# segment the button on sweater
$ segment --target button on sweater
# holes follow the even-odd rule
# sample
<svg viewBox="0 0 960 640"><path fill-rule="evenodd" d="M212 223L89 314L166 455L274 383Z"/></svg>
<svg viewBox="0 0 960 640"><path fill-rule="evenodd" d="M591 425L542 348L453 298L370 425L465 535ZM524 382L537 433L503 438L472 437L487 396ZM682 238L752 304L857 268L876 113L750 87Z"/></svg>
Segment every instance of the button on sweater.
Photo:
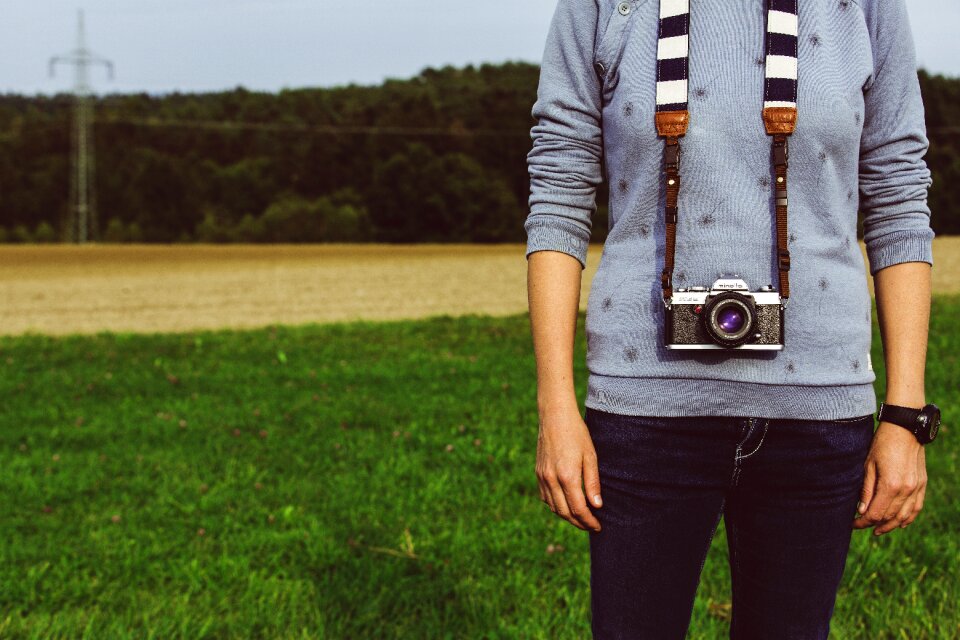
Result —
<svg viewBox="0 0 960 640"><path fill-rule="evenodd" d="M659 0L559 0L552 18L542 60L528 160L530 187L526 255L543 250L566 252L585 265L596 208L596 188L605 179L609 185L609 229L587 302L586 328L588 377L586 407L629 415L713 415L811 419L843 419L873 413L877 408L871 359L871 304L867 279L881 269L910 260L933 263L927 194L932 181L923 157L928 147L912 37L904 0L822 0L798 3L798 121L789 141L789 206L790 296L784 312L783 350L671 350L664 345L664 303L659 279L664 260L663 144L654 126ZM673 287L709 286L722 274L738 274L752 291L777 281L775 208L770 144L762 118L766 1L702 2L692 0L689 30L689 127L683 139ZM862 212L866 265L857 241L858 211Z"/></svg>

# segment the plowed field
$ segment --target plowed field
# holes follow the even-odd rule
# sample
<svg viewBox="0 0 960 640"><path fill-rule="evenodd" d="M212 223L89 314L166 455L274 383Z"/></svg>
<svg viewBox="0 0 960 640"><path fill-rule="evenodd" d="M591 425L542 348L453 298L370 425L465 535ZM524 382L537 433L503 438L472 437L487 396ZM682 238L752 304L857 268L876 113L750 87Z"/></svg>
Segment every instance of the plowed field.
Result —
<svg viewBox="0 0 960 640"><path fill-rule="evenodd" d="M330 322L357 319L395 319L473 313L500 315L523 312L527 306L524 245L340 245L0 245L0 333L10 335L31 331L52 334L91 333L103 330L150 332L186 331L195 329L256 327L274 323ZM935 238L934 292L941 293L960 292L960 237ZM590 247L588 268L584 275L581 305L585 307L590 283L603 247L597 244Z"/></svg>

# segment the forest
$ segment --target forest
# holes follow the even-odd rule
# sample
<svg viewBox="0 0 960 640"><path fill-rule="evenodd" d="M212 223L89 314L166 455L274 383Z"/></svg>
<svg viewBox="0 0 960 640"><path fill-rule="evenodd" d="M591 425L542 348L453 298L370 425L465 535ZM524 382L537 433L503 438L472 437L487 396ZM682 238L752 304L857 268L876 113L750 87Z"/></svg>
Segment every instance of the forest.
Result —
<svg viewBox="0 0 960 640"><path fill-rule="evenodd" d="M90 239L106 242L523 242L529 182L526 163L539 70L534 63L512 62L425 69L410 79L389 79L378 85L350 85L257 92L240 87L216 93L108 94L93 97L96 215L91 221ZM0 242L57 242L65 239L70 199L72 95L30 96L0 94ZM960 80L919 70L931 146L926 158L934 179L929 195L933 229L939 234L960 234L960 147ZM598 188L594 240L602 240L606 231L607 184Z"/></svg>

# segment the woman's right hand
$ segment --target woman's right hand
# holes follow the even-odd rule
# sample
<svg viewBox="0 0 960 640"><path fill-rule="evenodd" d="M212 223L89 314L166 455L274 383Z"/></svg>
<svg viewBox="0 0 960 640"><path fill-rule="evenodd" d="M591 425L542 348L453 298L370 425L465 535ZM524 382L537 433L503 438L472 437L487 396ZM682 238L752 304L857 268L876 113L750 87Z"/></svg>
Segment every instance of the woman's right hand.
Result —
<svg viewBox="0 0 960 640"><path fill-rule="evenodd" d="M537 367L537 405L539 420L536 471L539 482L541 500L547 503L553 512L581 529L599 531L600 525L587 504L580 482L584 482L593 507L601 507L600 487L596 453L588 428L579 412L574 383L573 353L578 314L583 264L575 255L557 250L537 250L528 254L528 292L532 333Z"/></svg>
<svg viewBox="0 0 960 640"><path fill-rule="evenodd" d="M548 504L553 512L581 529L599 531L601 527L586 501L588 495L594 508L602 506L597 456L588 428L576 407L557 411L541 413L538 439L536 469L541 499ZM586 486L586 497L582 485Z"/></svg>

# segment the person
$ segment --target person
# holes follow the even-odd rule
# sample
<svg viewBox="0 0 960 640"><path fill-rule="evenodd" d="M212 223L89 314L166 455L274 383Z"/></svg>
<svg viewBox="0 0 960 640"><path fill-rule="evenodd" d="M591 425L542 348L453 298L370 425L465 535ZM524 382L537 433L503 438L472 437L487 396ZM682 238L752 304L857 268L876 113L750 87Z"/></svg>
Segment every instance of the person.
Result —
<svg viewBox="0 0 960 640"><path fill-rule="evenodd" d="M913 524L923 506L927 482L923 441L892 416L874 424L877 402L871 358L872 320L867 270L873 279L886 373L885 404L907 411L931 411L924 392L933 233L926 194L933 181L923 158L928 146L914 48L904 0L852 0L689 3L685 0L558 0L548 31L531 127L529 212L525 220L529 312L536 365L539 426L536 471L541 499L558 516L589 533L592 632L602 638L683 638L688 629L703 564L722 515L726 532L732 585L731 638L827 638L854 528L884 534ZM724 342L703 312L719 281L746 283L750 291L780 296L780 319L769 315L751 348ZM586 304L586 395L581 415L572 365L582 280L597 210L597 187L609 184L608 230ZM794 103L771 100L794 115L788 150L778 161L763 109L775 87L792 87ZM660 132L661 90L685 92L684 134L671 140ZM667 185L668 145L679 141L679 195ZM681 319L680 299L705 303ZM676 213L672 240L667 237L668 198ZM862 214L865 259L857 239L858 212ZM660 41L674 34L685 11L682 40ZM780 179L789 166L789 199ZM740 323L741 310L723 311ZM668 85L661 74L681 73Z"/></svg>

